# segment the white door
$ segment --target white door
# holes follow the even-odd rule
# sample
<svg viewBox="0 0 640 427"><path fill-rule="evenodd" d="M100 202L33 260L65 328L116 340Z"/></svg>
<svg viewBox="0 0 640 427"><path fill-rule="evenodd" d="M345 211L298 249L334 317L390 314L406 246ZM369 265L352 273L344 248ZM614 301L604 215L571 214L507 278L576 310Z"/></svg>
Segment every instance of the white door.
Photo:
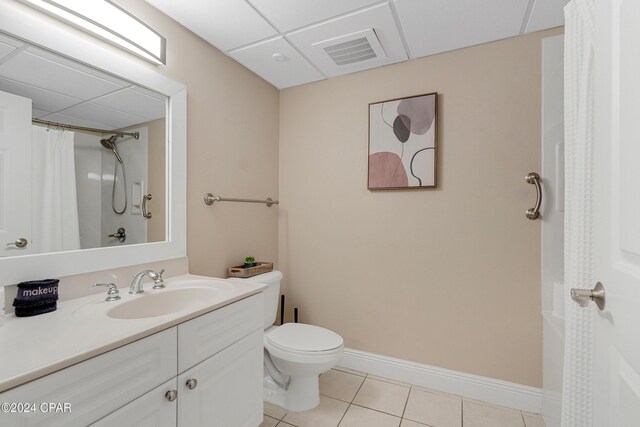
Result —
<svg viewBox="0 0 640 427"><path fill-rule="evenodd" d="M595 76L596 87L595 108L595 169L594 184L595 240L594 277L604 285L606 294L606 307L595 316L594 358L594 397L593 410L595 425L601 427L640 427L640 0L596 0Z"/></svg>
<svg viewBox="0 0 640 427"><path fill-rule="evenodd" d="M31 236L31 128L32 112L30 99L0 91L0 257L26 254L30 252L29 243ZM24 247L24 241L18 239L25 239L27 243Z"/></svg>

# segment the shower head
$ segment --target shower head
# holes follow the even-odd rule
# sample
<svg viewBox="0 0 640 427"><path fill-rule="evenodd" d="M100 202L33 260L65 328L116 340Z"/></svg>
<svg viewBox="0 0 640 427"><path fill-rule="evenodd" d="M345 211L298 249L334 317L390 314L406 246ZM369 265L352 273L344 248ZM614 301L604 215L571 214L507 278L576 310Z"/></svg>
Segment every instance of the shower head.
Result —
<svg viewBox="0 0 640 427"><path fill-rule="evenodd" d="M101 139L100 142L103 147L112 151L117 159L121 164L123 164L123 160L119 153L117 149L116 141L119 136L120 135L115 134L110 137L106 139Z"/></svg>

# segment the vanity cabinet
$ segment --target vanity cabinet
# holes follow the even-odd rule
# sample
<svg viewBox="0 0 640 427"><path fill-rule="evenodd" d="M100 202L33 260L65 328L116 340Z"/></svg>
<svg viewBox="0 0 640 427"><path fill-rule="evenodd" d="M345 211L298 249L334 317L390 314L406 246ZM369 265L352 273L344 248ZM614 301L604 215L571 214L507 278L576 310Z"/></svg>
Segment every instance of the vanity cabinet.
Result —
<svg viewBox="0 0 640 427"><path fill-rule="evenodd" d="M1 427L55 426L139 427L197 427L201 426L240 427L257 427L262 422L263 296L259 293L196 318L0 394L1 402L41 403L46 402L70 403L70 412L52 413L39 411L17 414L0 413Z"/></svg>

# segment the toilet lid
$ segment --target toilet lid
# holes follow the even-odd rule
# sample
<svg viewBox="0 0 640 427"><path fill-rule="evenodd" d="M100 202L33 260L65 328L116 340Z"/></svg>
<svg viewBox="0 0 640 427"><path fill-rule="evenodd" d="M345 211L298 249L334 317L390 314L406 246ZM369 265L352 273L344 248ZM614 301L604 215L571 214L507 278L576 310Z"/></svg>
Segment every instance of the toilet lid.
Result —
<svg viewBox="0 0 640 427"><path fill-rule="evenodd" d="M324 328L311 325L296 323L286 323L265 335L265 339L271 343L281 348L305 352L322 352L336 349L343 345L343 338L334 332Z"/></svg>

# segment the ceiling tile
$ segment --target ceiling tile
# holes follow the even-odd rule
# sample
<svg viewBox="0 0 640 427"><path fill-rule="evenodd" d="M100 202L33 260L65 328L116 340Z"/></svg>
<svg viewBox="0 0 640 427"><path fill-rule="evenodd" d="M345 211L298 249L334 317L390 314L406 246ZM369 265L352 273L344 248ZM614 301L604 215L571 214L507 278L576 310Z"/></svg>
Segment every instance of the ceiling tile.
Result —
<svg viewBox="0 0 640 427"><path fill-rule="evenodd" d="M131 83L107 73L105 71L85 65L52 52L32 46L28 46L27 52L31 53L40 57L65 66L71 69L76 70L81 72L115 84L122 87L131 85Z"/></svg>
<svg viewBox="0 0 640 427"><path fill-rule="evenodd" d="M183 0L179 1L171 0L145 0L221 50L225 51L266 38L277 35L276 30L267 22L247 3L243 0Z"/></svg>
<svg viewBox="0 0 640 427"><path fill-rule="evenodd" d="M82 100L53 92L0 77L0 90L11 93L31 99L34 108L54 112L70 107L81 102Z"/></svg>
<svg viewBox="0 0 640 427"><path fill-rule="evenodd" d="M14 51L15 51L16 48L0 41L0 61Z"/></svg>
<svg viewBox="0 0 640 427"><path fill-rule="evenodd" d="M379 5L356 12L297 31L287 34L288 39L327 76L334 76L363 70L402 61L408 59L390 7L386 2ZM321 42L361 31L373 28L386 54L384 58L338 67L322 48L314 45Z"/></svg>
<svg viewBox="0 0 640 427"><path fill-rule="evenodd" d="M6 34L0 33L0 42L16 48L21 47L27 44Z"/></svg>
<svg viewBox="0 0 640 427"><path fill-rule="evenodd" d="M51 112L41 110L34 108L32 108L32 117L35 118L40 118L48 114L51 114Z"/></svg>
<svg viewBox="0 0 640 427"><path fill-rule="evenodd" d="M125 113L124 112L108 108L90 102L78 105L62 111L61 113L68 116L87 121L98 123L104 123L109 129L117 129L149 121L144 118L139 116Z"/></svg>
<svg viewBox="0 0 640 427"><path fill-rule="evenodd" d="M138 86L132 85L134 86L130 86L131 89L143 94L148 95L146 96L152 97L163 102L167 102L167 96L164 95L150 90L146 88Z"/></svg>
<svg viewBox="0 0 640 427"><path fill-rule="evenodd" d="M285 32L346 13L372 4L379 0L280 0L276 1L272 0L248 0L279 30Z"/></svg>
<svg viewBox="0 0 640 427"><path fill-rule="evenodd" d="M166 102L148 96L132 89L125 89L90 101L95 104L124 112L133 115L139 116L149 121L165 117L166 113Z"/></svg>
<svg viewBox="0 0 640 427"><path fill-rule="evenodd" d="M27 52L23 52L0 66L0 77L4 77L27 84L58 93L64 93L70 96L86 100L118 90L121 86L105 80Z"/></svg>
<svg viewBox="0 0 640 427"><path fill-rule="evenodd" d="M570 0L535 0L529 21L526 28L526 32L533 32L565 25L564 24L564 7Z"/></svg>
<svg viewBox="0 0 640 427"><path fill-rule="evenodd" d="M324 79L324 76L320 73L282 37L277 38L233 51L229 53L230 56L272 84L280 89ZM272 57L275 54L280 54L284 56L286 60L279 62L275 61Z"/></svg>
<svg viewBox="0 0 640 427"><path fill-rule="evenodd" d="M47 115L40 117L41 119L45 120L64 124L101 129L105 129L109 128L109 125L103 123L93 122L88 120L84 120L79 118L56 113L53 114Z"/></svg>
<svg viewBox="0 0 640 427"><path fill-rule="evenodd" d="M395 0L397 11L407 39L411 56L415 58L470 46L514 36L519 34L528 4L528 0L445 0Z"/></svg>

